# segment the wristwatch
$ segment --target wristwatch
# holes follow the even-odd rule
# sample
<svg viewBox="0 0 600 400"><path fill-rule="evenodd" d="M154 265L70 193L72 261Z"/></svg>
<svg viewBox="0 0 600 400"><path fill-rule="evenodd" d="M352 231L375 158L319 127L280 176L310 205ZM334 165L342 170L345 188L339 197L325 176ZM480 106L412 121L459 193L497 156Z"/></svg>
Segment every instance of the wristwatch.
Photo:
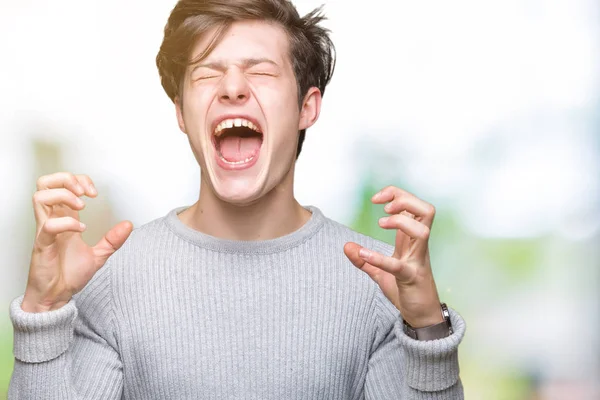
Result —
<svg viewBox="0 0 600 400"><path fill-rule="evenodd" d="M446 303L441 303L441 310L444 321L440 323L420 328L414 328L405 321L403 325L405 333L410 337L416 340L424 341L440 339L449 336L453 333L452 325L450 319L450 315Z"/></svg>

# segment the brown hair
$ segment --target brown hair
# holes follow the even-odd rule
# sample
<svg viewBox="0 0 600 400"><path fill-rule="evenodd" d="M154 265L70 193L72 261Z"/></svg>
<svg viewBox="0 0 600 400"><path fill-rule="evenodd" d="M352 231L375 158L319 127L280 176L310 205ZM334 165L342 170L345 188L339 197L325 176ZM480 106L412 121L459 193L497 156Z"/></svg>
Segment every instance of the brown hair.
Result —
<svg viewBox="0 0 600 400"><path fill-rule="evenodd" d="M311 87L316 87L324 94L326 86L331 79L335 66L335 48L329 36L329 31L318 24L326 18L321 14L322 6L301 17L294 6L289 0L179 0L171 13L164 30L164 38L156 59L162 86L173 102L181 93L183 79L188 66L202 60L213 50L233 22L245 20L262 20L278 23L286 30L289 39L290 57L298 88L298 100L301 107L304 96ZM199 37L216 26L216 33L206 50L194 60L190 59L192 50ZM305 136L305 130L300 130L296 158L299 156Z"/></svg>

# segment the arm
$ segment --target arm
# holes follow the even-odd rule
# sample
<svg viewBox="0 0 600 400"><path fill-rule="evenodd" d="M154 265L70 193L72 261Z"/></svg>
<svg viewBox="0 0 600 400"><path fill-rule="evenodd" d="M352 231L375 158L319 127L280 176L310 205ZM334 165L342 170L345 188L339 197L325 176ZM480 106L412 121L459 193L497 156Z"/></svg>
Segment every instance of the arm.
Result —
<svg viewBox="0 0 600 400"><path fill-rule="evenodd" d="M39 313L24 312L21 307L23 296L16 299L11 303L10 314L14 329L14 346L15 364L8 395L8 400L41 399L82 399L89 400L98 399L107 400L120 398L122 390L122 366L115 337L113 312L110 301L109 280L109 268L104 268L96 274L88 286L67 304L56 310Z"/></svg>
<svg viewBox="0 0 600 400"><path fill-rule="evenodd" d="M125 221L117 224L92 248L84 241L81 234L86 228L79 218L79 212L86 206L80 196L97 197L97 192L89 176L63 172L40 177L36 183L37 190L33 196L33 209L36 221L36 232L29 269L29 274L24 296L12 302L10 312L14 328L14 351L16 362L9 390L9 399L117 399L122 391L122 368L117 349L110 293L109 268L99 271L114 252L121 247L133 229L132 223Z"/></svg>
<svg viewBox="0 0 600 400"><path fill-rule="evenodd" d="M450 310L450 315L454 330L453 334L445 338L432 341L418 341L409 337L404 333L401 319L391 306L381 300L379 310L378 335L371 354L365 385L366 400L407 399L414 399L459 400L464 398L463 390L459 375L458 355L457 350L465 332L465 322L455 311Z"/></svg>
<svg viewBox="0 0 600 400"><path fill-rule="evenodd" d="M398 316L390 317L391 310L399 312L407 323L415 329L425 328L443 323L445 318L440 309L440 302L430 262L429 239L436 209L430 204L403 190L389 185L373 196L371 200L378 205L386 203L384 210L390 217L380 218L379 225L383 228L397 231L393 249L381 242L371 242L372 250L352 242L345 243L344 252L351 262L370 276L378 285L388 302L380 301L379 313L381 322L378 330L386 333L385 338L372 354L367 387L372 399L386 398L447 399L463 398L462 387L458 378L458 368L457 347L464 334L464 321L453 311L450 318L455 330L454 335L428 342L421 342L410 338L403 332L403 322ZM405 384L400 385L393 377L403 376ZM395 396L389 389L393 387L397 389Z"/></svg>

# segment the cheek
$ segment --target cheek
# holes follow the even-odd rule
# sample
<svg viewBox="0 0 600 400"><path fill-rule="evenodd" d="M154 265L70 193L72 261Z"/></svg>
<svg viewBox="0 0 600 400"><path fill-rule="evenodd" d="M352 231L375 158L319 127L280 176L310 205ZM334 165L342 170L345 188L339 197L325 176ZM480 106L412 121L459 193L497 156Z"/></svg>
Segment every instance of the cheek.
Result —
<svg viewBox="0 0 600 400"><path fill-rule="evenodd" d="M184 99L184 111L183 118L187 127L191 134L197 135L203 131L205 127L204 125L206 121L206 113L208 100L200 96L189 96Z"/></svg>
<svg viewBox="0 0 600 400"><path fill-rule="evenodd" d="M188 140L190 144L195 157L198 162L205 158L205 152L208 151L208 143L205 143L207 138L206 131L206 112L207 108L203 105L206 100L199 96L192 96L188 95L184 100L183 115L183 119L186 127Z"/></svg>
<svg viewBox="0 0 600 400"><path fill-rule="evenodd" d="M198 110L203 109L202 107L206 105L214 95L216 89L214 84L206 84L202 85L196 84L188 84L184 93L184 97L187 101L190 106L193 110Z"/></svg>
<svg viewBox="0 0 600 400"><path fill-rule="evenodd" d="M286 87L285 89L262 90L257 96L260 100L260 105L267 119L269 125L269 129L274 131L279 136L283 136L288 137L296 135L298 130L299 117L300 113L295 90L293 92Z"/></svg>

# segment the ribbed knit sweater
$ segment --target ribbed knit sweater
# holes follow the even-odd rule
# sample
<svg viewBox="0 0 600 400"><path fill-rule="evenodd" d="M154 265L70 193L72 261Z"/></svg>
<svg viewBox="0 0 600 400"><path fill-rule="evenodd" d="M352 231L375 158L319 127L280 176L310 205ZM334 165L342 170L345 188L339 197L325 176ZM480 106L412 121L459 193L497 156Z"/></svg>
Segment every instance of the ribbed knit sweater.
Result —
<svg viewBox="0 0 600 400"><path fill-rule="evenodd" d="M165 216L135 229L122 247L114 253L83 290L61 309L42 313L28 313L21 310L22 295L11 303L10 314L14 328L15 365L9 389L9 400L26 399L219 399L463 399L463 391L459 376L457 349L466 329L463 319L451 309L451 320L456 331L447 338L431 341L415 341L403 333L400 314L369 276L351 264L342 251L345 242L352 241L390 256L392 246L360 234L324 216L316 206L305 206L313 215L300 229L283 237L261 241L238 241L215 238L185 226L176 215L186 207L175 208Z"/></svg>

